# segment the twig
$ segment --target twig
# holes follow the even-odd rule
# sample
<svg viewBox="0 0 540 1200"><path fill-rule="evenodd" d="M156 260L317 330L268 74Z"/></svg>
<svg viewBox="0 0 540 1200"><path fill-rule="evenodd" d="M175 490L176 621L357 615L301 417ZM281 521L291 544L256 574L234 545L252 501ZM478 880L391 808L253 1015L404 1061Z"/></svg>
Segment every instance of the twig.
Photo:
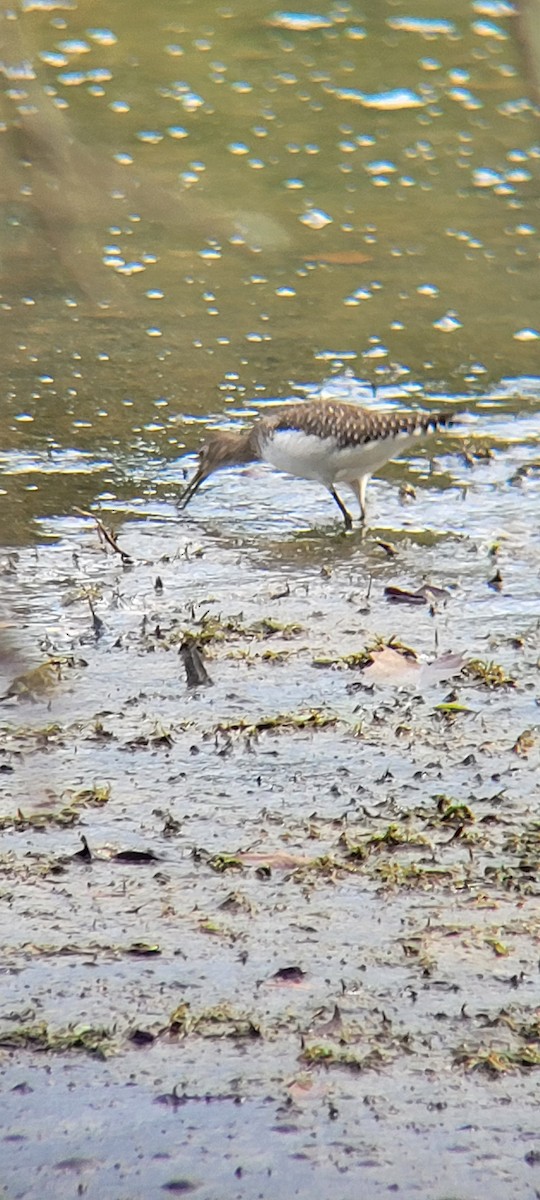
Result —
<svg viewBox="0 0 540 1200"><path fill-rule="evenodd" d="M97 640L101 636L104 630L104 623L95 611L90 595L87 594L87 598L89 605L92 618L94 633Z"/></svg>
<svg viewBox="0 0 540 1200"><path fill-rule="evenodd" d="M133 560L128 553L122 550L118 543L114 534L107 529L99 518L93 513L74 506L74 511L84 517L89 518L95 521L99 537L103 543L107 544L112 548L115 553L119 554L122 560L123 564L131 564Z"/></svg>

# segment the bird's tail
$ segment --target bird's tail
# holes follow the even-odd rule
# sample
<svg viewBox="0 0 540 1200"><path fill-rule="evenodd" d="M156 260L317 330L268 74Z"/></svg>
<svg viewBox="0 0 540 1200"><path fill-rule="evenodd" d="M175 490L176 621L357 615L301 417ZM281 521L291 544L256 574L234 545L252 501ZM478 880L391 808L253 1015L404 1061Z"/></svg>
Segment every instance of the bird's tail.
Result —
<svg viewBox="0 0 540 1200"><path fill-rule="evenodd" d="M460 414L453 412L445 412L439 411L432 413L423 413L417 415L416 431L424 433L433 432L453 426L459 419Z"/></svg>

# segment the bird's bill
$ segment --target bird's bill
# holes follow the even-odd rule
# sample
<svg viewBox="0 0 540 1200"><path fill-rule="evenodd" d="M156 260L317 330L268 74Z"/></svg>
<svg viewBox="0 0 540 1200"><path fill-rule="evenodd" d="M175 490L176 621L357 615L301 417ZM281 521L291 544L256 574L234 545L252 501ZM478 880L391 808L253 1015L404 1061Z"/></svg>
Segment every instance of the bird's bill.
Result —
<svg viewBox="0 0 540 1200"><path fill-rule="evenodd" d="M180 498L178 506L180 509L184 509L198 490L200 486L204 481L207 476L207 472L201 464L197 469L193 477L186 487Z"/></svg>

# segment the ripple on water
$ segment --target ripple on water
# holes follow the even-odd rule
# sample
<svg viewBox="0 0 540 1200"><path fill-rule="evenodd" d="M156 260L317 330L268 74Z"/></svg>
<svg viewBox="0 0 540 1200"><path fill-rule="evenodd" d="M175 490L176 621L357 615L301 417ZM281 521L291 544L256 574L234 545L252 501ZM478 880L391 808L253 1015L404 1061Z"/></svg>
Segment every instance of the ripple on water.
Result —
<svg viewBox="0 0 540 1200"><path fill-rule="evenodd" d="M434 328L442 332L451 333L462 327L462 321L461 323L454 312L448 312L440 319L432 323Z"/></svg>
<svg viewBox="0 0 540 1200"><path fill-rule="evenodd" d="M91 47L85 40L73 38L61 41L57 44L60 51L70 55L84 54L90 52Z"/></svg>
<svg viewBox="0 0 540 1200"><path fill-rule="evenodd" d="M111 469L114 462L110 459L96 459L91 453L74 449L51 449L50 452L12 451L0 454L0 468L5 475L49 474L92 474Z"/></svg>
<svg viewBox="0 0 540 1200"><path fill-rule="evenodd" d="M136 136L141 142L154 145L162 141L164 136L160 131L150 130L142 130L137 131Z"/></svg>
<svg viewBox="0 0 540 1200"><path fill-rule="evenodd" d="M473 21L472 28L473 32L478 36L491 38L495 40L502 41L508 40L508 32L494 22L487 20Z"/></svg>
<svg viewBox="0 0 540 1200"><path fill-rule="evenodd" d="M526 342L535 341L540 339L540 332L533 328L523 328L514 333L513 337L515 341Z"/></svg>
<svg viewBox="0 0 540 1200"><path fill-rule="evenodd" d="M387 18L386 24L392 29L409 32L418 33L425 36L453 35L458 31L453 21L441 18L425 18L413 16L398 16Z"/></svg>
<svg viewBox="0 0 540 1200"><path fill-rule="evenodd" d="M338 99L361 105L366 108L384 111L394 111L413 108L424 107L428 101L410 88L398 88L377 92L369 93L353 88L332 88L332 93Z"/></svg>
<svg viewBox="0 0 540 1200"><path fill-rule="evenodd" d="M500 18L516 15L517 9L516 4L510 2L510 0L473 0L472 7L473 11L482 15Z"/></svg>
<svg viewBox="0 0 540 1200"><path fill-rule="evenodd" d="M276 11L267 18L267 23L275 27L287 29L296 32L308 32L314 30L331 28L334 23L333 18L321 14L280 11Z"/></svg>
<svg viewBox="0 0 540 1200"><path fill-rule="evenodd" d="M72 87L79 86L88 80L85 71L67 71L65 72L60 72L57 77L58 82L67 87Z"/></svg>
<svg viewBox="0 0 540 1200"><path fill-rule="evenodd" d="M332 223L333 219L329 214L320 209L311 208L299 216L299 221L310 228L315 230L319 230Z"/></svg>
<svg viewBox="0 0 540 1200"><path fill-rule="evenodd" d="M89 39L102 46L111 46L116 44L118 40L117 36L110 29L104 28L91 28L86 30L86 34Z"/></svg>
<svg viewBox="0 0 540 1200"><path fill-rule="evenodd" d="M46 51L41 51L38 56L42 62L49 66L56 68L61 68L67 65L69 60L68 60L67 56L58 52Z"/></svg>
<svg viewBox="0 0 540 1200"><path fill-rule="evenodd" d="M389 160L377 160L364 164L364 168L370 175L384 175L393 173L397 171L397 167L396 164Z"/></svg>
<svg viewBox="0 0 540 1200"><path fill-rule="evenodd" d="M483 108L483 102L468 89L460 87L454 87L447 92L448 98L461 104L468 112Z"/></svg>
<svg viewBox="0 0 540 1200"><path fill-rule="evenodd" d="M68 10L72 10L76 9L76 0L20 0L20 7L23 12L39 11L46 12L52 11L56 9Z"/></svg>

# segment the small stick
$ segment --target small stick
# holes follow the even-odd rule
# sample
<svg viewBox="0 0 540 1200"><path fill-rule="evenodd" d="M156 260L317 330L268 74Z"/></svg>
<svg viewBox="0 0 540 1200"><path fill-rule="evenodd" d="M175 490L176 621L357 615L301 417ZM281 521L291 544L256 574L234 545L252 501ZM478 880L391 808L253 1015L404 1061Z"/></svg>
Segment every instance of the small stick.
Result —
<svg viewBox="0 0 540 1200"><path fill-rule="evenodd" d="M96 638L98 638L102 635L104 628L104 623L95 611L90 595L86 595L89 605L92 618L93 627Z"/></svg>
<svg viewBox="0 0 540 1200"><path fill-rule="evenodd" d="M131 564L132 560L128 553L122 550L113 534L107 529L99 518L93 513L74 506L74 511L84 517L94 520L101 540L109 545L115 553L119 554L124 564Z"/></svg>

